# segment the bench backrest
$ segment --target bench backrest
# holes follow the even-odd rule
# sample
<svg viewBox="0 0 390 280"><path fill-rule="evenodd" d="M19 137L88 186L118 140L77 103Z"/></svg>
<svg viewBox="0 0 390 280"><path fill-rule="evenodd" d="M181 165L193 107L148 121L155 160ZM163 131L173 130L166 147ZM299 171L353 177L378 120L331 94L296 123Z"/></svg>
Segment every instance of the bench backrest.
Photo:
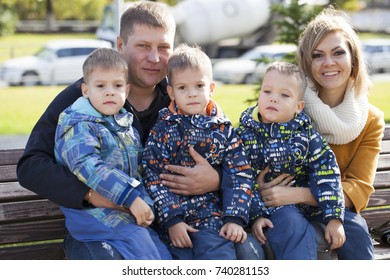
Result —
<svg viewBox="0 0 390 280"><path fill-rule="evenodd" d="M386 126L383 140L381 146L381 152L379 158L377 170L374 183L375 191L370 198L368 206L361 214L367 221L369 228L375 227L384 223L385 222L390 220L390 126Z"/></svg>
<svg viewBox="0 0 390 280"><path fill-rule="evenodd" d="M20 186L17 180L16 173L16 165L23 152L23 149L10 149L6 150L0 150L0 259L22 259L26 260L37 259L64 259L63 243L63 239L65 231L63 216L57 205Z"/></svg>

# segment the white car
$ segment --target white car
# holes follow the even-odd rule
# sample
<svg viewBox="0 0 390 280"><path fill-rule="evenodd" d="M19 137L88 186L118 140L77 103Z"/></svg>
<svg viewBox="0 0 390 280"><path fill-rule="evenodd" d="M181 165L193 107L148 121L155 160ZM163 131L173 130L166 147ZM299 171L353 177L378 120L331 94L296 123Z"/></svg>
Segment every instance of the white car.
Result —
<svg viewBox="0 0 390 280"><path fill-rule="evenodd" d="M229 84L252 84L258 82L262 76L268 63L258 63L257 60L265 58L271 61L279 60L283 59L285 55L296 52L298 46L291 44L273 44L269 45L264 45L258 46L246 52L238 58L234 59L224 59L216 62L213 66L213 75L214 80Z"/></svg>
<svg viewBox="0 0 390 280"><path fill-rule="evenodd" d="M102 47L111 48L111 44L107 41L91 39L64 39L62 40L51 40L39 51L33 56L29 56L17 58L5 61L0 66L0 80L4 80L10 85L29 85L52 84L66 84L71 83L82 77L82 67L83 63L89 54L96 49Z"/></svg>
<svg viewBox="0 0 390 280"><path fill-rule="evenodd" d="M367 64L370 73L374 73L390 71L390 39L369 39L362 41L363 54Z"/></svg>

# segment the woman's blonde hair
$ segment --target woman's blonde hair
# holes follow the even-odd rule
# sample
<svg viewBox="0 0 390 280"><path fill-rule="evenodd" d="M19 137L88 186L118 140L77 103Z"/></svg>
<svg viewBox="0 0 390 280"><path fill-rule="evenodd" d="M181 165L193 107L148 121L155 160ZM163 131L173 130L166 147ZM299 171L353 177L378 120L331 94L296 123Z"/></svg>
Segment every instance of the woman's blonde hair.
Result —
<svg viewBox="0 0 390 280"><path fill-rule="evenodd" d="M309 23L301 34L298 43L297 62L308 78L313 82L316 91L319 91L320 86L314 78L311 68L314 51L322 40L329 34L335 32L340 32L344 37L351 53L352 60L351 62L352 66L351 77L354 80L355 94L358 95L362 92L367 93L370 81L366 65L364 61L359 37L350 22L350 20L346 13L329 6L322 11L313 19Z"/></svg>

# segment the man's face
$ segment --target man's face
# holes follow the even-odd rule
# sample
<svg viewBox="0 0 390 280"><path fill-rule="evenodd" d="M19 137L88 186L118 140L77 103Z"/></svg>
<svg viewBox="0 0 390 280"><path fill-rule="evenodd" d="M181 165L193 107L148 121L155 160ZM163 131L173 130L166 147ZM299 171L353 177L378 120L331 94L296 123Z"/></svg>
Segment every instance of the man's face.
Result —
<svg viewBox="0 0 390 280"><path fill-rule="evenodd" d="M174 39L174 33L163 29L164 28L152 28L148 26L139 24L134 26L132 34L127 39L127 44L125 44L122 38L118 37L118 50L129 65L129 83L137 87L152 87L159 83L166 75L166 71L167 61L173 49Z"/></svg>

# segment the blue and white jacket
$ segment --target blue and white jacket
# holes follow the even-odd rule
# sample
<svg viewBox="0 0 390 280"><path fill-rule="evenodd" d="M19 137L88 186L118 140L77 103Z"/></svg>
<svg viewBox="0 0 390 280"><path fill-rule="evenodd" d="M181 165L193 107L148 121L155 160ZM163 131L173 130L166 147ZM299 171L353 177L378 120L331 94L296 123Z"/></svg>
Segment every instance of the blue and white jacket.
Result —
<svg viewBox="0 0 390 280"><path fill-rule="evenodd" d="M133 115L122 109L120 113L113 116L104 116L93 108L88 99L80 97L76 102L61 113L55 136L55 156L57 161L68 168L85 184L117 205L123 206L128 209L136 198L140 197L151 204L151 201L143 187L140 176L141 172L139 163L141 151L141 145L138 131L132 128ZM86 217L90 215L108 227L115 228L118 224L134 223L134 219L129 214L117 210L101 208L73 209L61 207L66 219L66 225L71 234L73 230L81 234L80 229L73 226L79 224L80 216Z"/></svg>

